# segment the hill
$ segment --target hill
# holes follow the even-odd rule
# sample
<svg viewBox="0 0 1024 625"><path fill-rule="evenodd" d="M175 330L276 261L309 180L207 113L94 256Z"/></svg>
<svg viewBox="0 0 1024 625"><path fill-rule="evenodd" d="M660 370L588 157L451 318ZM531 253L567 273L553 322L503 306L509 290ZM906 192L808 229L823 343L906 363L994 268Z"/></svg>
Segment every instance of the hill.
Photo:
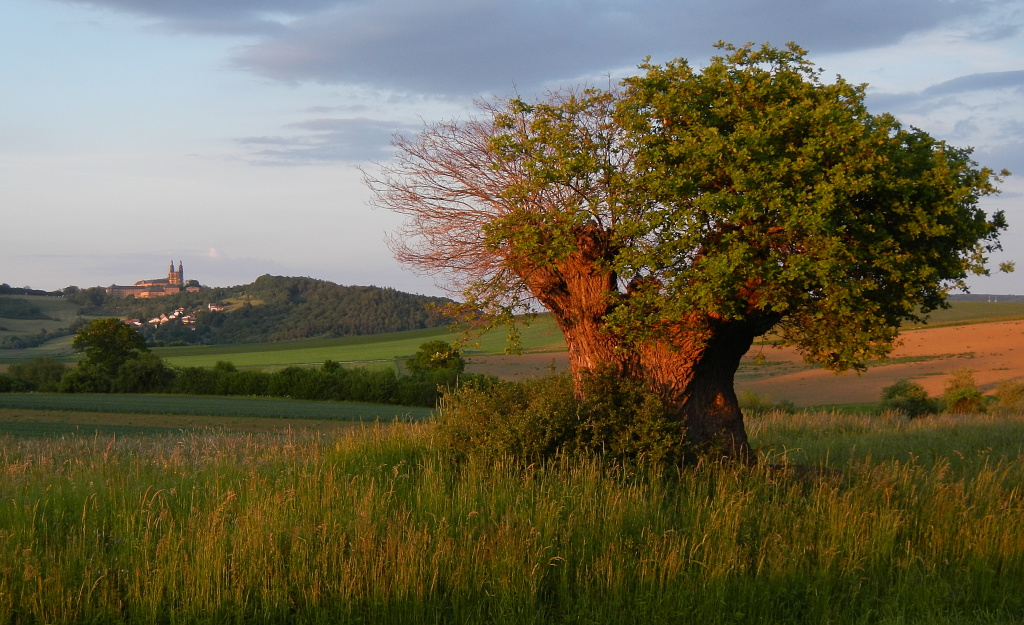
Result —
<svg viewBox="0 0 1024 625"><path fill-rule="evenodd" d="M411 294L375 286L345 286L311 278L263 275L251 284L224 288L204 288L195 293L183 293L157 299L138 299L109 296L101 287L82 289L72 287L47 295L10 293L0 295L0 345L10 348L34 347L58 336L69 336L88 318L111 316L137 320L139 330L155 345L259 343L317 338L332 338L406 331L447 325L447 320L433 312L432 308L450 301L442 298Z"/></svg>
<svg viewBox="0 0 1024 625"><path fill-rule="evenodd" d="M0 349L20 349L39 346L56 338L72 334L81 325L81 307L61 297L42 294L5 294L0 290Z"/></svg>

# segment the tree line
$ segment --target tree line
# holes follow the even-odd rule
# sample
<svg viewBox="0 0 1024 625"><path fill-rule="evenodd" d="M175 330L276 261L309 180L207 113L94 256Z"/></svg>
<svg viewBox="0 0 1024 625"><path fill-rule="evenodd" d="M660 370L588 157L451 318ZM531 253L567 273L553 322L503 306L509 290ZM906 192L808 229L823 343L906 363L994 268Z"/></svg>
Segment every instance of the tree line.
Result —
<svg viewBox="0 0 1024 625"><path fill-rule="evenodd" d="M149 350L141 334L116 318L94 320L78 331L72 346L84 356L75 368L49 358L40 358L10 366L8 374L0 374L0 392L127 393L168 393L198 395L254 396L434 407L445 393L461 385L485 386L495 382L488 377L464 373L465 362L458 350L443 341L428 341L406 364L406 373L400 373L394 368L344 367L330 359L318 367L288 367L278 371L240 370L228 361L218 362L213 368L195 367L171 368Z"/></svg>

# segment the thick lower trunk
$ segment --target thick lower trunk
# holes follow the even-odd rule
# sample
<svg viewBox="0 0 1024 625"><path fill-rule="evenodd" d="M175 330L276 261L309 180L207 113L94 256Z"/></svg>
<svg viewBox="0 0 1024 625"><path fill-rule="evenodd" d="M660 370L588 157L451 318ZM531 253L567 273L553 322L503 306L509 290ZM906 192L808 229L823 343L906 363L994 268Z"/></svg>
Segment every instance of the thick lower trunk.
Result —
<svg viewBox="0 0 1024 625"><path fill-rule="evenodd" d="M588 372L612 370L624 378L642 380L661 396L669 418L683 424L686 430L686 443L693 453L746 461L751 457L742 415L733 385L738 364L758 333L753 324L721 321L699 316L661 328L657 342L636 346L607 330L607 317L620 297L616 275L606 267L611 255L607 234L593 227L586 226L579 229L577 250L555 267L534 265L523 260L520 275L535 297L551 311L564 335L569 353L570 367L578 393L582 394L584 378Z"/></svg>
<svg viewBox="0 0 1024 625"><path fill-rule="evenodd" d="M742 415L734 387L735 374L742 357L751 346L756 333L745 323L713 323L703 327L692 327L681 331L663 343L642 348L641 355L642 374L663 397L669 417L684 422L686 430L686 442L696 454L747 461L751 455Z"/></svg>
<svg viewBox="0 0 1024 625"><path fill-rule="evenodd" d="M555 306L549 306L565 336L569 354L570 370L578 390L582 392L582 382L587 373L612 369L622 377L642 380L661 396L669 419L683 422L688 455L731 459L746 463L752 457L737 396L734 389L734 378L741 359L753 342L755 334L746 324L701 324L683 329L664 339L637 347L627 345L603 326L608 304L595 298L586 307L578 300L568 310Z"/></svg>

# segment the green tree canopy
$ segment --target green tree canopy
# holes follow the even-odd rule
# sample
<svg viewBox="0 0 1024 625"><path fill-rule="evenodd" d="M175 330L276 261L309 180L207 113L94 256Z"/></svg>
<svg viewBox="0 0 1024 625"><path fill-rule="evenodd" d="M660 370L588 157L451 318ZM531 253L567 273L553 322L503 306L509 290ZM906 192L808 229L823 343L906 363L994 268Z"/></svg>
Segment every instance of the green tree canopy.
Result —
<svg viewBox="0 0 1024 625"><path fill-rule="evenodd" d="M442 340L434 340L422 344L416 354L404 362L406 367L411 373L416 373L434 370L449 370L461 373L464 369L466 364L459 350L451 344Z"/></svg>
<svg viewBox="0 0 1024 625"><path fill-rule="evenodd" d="M104 318L91 321L78 331L73 340L72 346L74 350L85 355L84 365L95 368L109 378L114 378L122 364L129 360L138 358L142 353L148 352L144 339L140 333L117 318Z"/></svg>
<svg viewBox="0 0 1024 625"><path fill-rule="evenodd" d="M677 440L732 456L747 456L747 440L732 381L740 360L755 338L773 329L784 343L797 346L809 360L840 371L890 352L900 323L943 304L946 293L973 273L985 273L986 254L996 248L1005 223L1002 213L984 214L978 199L996 192L997 174L971 160L971 150L952 147L885 114L870 114L864 103L865 86L838 80L827 84L801 48L718 46L725 52L697 70L684 60L645 65L617 88L564 89L537 103L517 99L482 102L480 118L431 124L416 136L396 138L397 158L366 178L378 204L409 217L391 242L399 259L419 269L443 274L465 303L462 311L504 320L539 303L552 312L565 336L578 393L587 371L612 370L624 378L641 379L660 394L677 424Z"/></svg>

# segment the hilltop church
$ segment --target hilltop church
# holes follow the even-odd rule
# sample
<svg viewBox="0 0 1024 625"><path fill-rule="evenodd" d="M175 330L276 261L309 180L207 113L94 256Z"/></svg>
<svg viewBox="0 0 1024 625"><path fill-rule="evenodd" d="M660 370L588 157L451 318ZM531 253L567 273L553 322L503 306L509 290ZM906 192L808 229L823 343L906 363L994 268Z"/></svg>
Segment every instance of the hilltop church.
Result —
<svg viewBox="0 0 1024 625"><path fill-rule="evenodd" d="M106 294L119 297L154 298L177 294L183 291L194 292L200 291L198 286L185 287L183 268L181 260L176 270L172 260L167 279L140 280L132 286L126 286L112 285L106 288Z"/></svg>

